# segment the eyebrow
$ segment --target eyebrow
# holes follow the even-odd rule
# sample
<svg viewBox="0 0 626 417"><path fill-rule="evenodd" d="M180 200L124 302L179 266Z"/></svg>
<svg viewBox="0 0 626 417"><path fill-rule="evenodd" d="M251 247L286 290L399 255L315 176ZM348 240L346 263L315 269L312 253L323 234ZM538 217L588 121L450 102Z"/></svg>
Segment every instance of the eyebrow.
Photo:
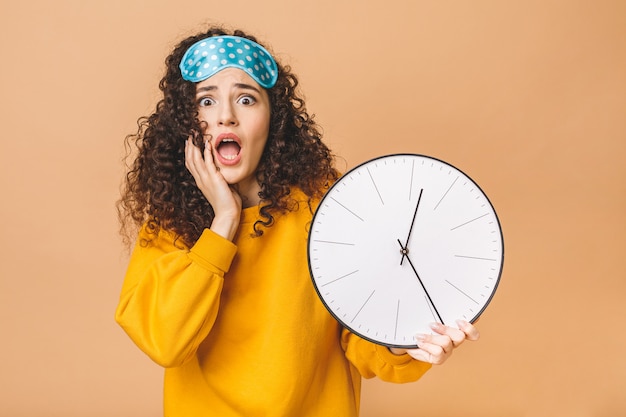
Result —
<svg viewBox="0 0 626 417"><path fill-rule="evenodd" d="M260 90L254 86L249 84L243 83L237 83L233 86L237 88L252 90L260 94ZM198 87L196 92L197 94L208 91L213 91L218 89L218 87L214 85L207 85L209 86Z"/></svg>

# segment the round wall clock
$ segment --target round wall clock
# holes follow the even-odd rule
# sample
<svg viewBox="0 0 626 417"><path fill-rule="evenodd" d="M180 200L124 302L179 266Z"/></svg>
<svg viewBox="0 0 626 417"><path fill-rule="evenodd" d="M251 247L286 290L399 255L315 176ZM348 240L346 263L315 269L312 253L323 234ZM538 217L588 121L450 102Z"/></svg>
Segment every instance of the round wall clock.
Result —
<svg viewBox="0 0 626 417"><path fill-rule="evenodd" d="M414 337L417 333L432 333L429 326L433 321L456 327L456 319L474 322L486 308L495 293L502 272L504 256L503 238L498 217L488 198L476 183L460 170L445 162L428 156L413 154L393 154L372 159L347 172L324 195L313 217L308 240L308 263L316 291L329 312L344 326L361 337L384 346L409 348L417 346Z"/></svg>

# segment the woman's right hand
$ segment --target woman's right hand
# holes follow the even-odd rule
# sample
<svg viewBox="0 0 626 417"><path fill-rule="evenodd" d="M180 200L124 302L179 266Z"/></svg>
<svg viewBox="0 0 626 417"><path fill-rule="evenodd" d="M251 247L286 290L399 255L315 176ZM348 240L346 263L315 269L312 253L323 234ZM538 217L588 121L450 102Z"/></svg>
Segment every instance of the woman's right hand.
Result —
<svg viewBox="0 0 626 417"><path fill-rule="evenodd" d="M209 140L205 140L204 158L200 149L193 143L191 138L186 140L185 151L185 165L192 175L198 187L214 209L215 216L211 225L211 230L224 237L230 240L233 239L238 227L242 208L242 199L236 190L228 184L214 162L212 151L212 145Z"/></svg>

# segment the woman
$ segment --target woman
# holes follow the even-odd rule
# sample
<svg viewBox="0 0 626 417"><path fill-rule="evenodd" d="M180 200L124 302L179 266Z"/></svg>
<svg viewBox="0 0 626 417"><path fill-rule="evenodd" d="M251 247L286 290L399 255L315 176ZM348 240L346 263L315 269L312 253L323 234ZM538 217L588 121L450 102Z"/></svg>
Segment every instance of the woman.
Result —
<svg viewBox="0 0 626 417"><path fill-rule="evenodd" d="M435 363L440 364L466 339L477 340L478 332L470 323L460 322L459 329L434 324L432 335L418 335L420 349L394 350L368 342L340 327L325 309L312 286L306 259L307 228L319 198L338 175L330 152L296 91L298 82L288 66L282 66L254 38L240 31L229 32L217 26L182 41L166 59L167 71L159 86L164 94L152 116L140 119L138 134L130 136L138 151L127 177L119 207L124 230L140 227L116 313L116 319L138 347L165 369L164 406L166 416L358 416L361 377L374 377L397 383L415 381Z"/></svg>

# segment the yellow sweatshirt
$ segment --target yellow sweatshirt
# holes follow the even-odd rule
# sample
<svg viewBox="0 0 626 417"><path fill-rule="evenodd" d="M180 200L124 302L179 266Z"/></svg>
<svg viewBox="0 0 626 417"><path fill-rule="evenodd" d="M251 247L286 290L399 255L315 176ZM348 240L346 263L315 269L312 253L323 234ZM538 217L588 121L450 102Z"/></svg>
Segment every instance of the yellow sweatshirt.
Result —
<svg viewBox="0 0 626 417"><path fill-rule="evenodd" d="M186 416L248 417L259 416L303 417L358 416L361 378L377 377L392 382L416 381L431 365L413 360L408 355L398 356L341 328L327 311L317 296L310 278L306 257L307 227L312 217L303 194L297 193L301 201L298 210L276 217L274 226L265 229L262 237L252 237L253 225L259 215L257 207L243 209L239 232L232 243L207 229L191 248L186 248L169 232L163 231L147 246L137 245L132 254L116 314L117 321L141 350L165 369L164 386L164 413L165 417ZM147 235L142 229L137 242Z"/></svg>

